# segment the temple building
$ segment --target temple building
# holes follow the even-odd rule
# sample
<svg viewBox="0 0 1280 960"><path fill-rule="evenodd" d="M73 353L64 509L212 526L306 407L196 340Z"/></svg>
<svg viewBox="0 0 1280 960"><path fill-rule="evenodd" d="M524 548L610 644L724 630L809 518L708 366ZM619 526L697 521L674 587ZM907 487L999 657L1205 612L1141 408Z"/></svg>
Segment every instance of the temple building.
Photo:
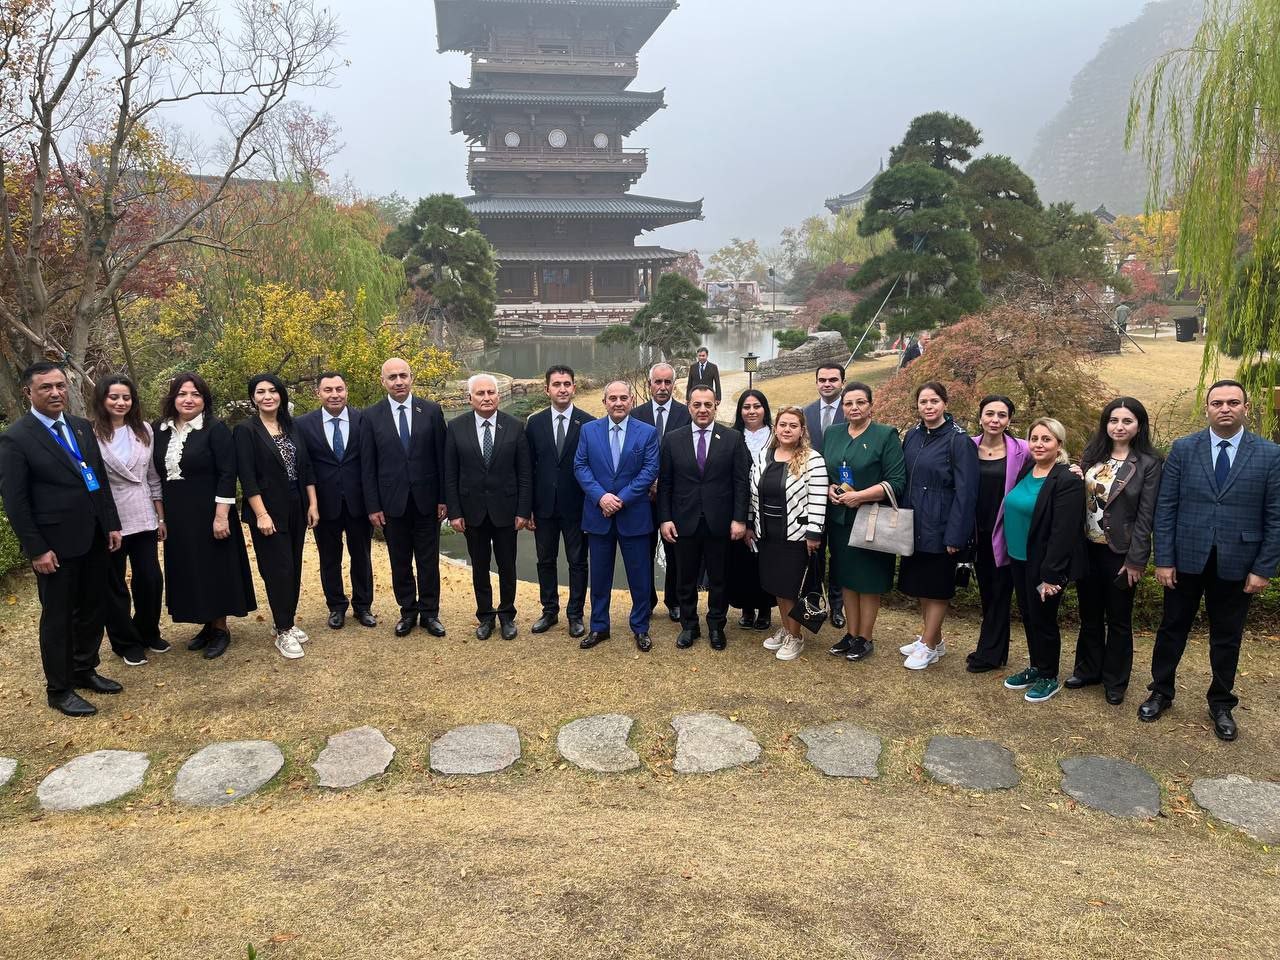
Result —
<svg viewBox="0 0 1280 960"><path fill-rule="evenodd" d="M624 140L665 104L663 91L644 92L627 89L637 75L637 52L678 4L673 0L435 0L439 51L471 54L471 84L451 87L452 130L470 143L467 172L474 194L463 199L497 252L499 319L609 323L630 317L664 270L684 253L654 245L636 245L639 234L659 227L702 218L702 201L668 200L629 192L648 167L648 151L624 146Z"/></svg>
<svg viewBox="0 0 1280 960"><path fill-rule="evenodd" d="M881 161L880 168L863 186L852 192L829 198L824 202L824 206L834 215L838 215L846 209L860 209L866 204L875 181L883 171L883 161Z"/></svg>

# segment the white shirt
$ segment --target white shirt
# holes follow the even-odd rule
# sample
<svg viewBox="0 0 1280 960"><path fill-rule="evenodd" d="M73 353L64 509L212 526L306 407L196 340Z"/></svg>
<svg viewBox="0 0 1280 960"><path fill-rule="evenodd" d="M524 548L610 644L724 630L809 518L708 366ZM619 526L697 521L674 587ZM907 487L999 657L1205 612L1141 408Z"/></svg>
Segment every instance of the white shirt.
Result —
<svg viewBox="0 0 1280 960"><path fill-rule="evenodd" d="M387 399L391 407L393 419L393 423L398 432L399 427L399 419L400 407L403 406L407 424L410 434L412 434L413 406L413 395L411 394L402 402L396 400L388 394Z"/></svg>
<svg viewBox="0 0 1280 960"><path fill-rule="evenodd" d="M491 442L496 447L497 430L496 417L496 411L487 418L483 418L478 412L473 411L475 419L478 444L482 452L484 448L484 436L485 432L484 425L489 423L489 430Z"/></svg>
<svg viewBox="0 0 1280 960"><path fill-rule="evenodd" d="M323 431L327 444L333 449L333 419L339 420L338 429L343 441L344 451L350 448L350 421L349 408L345 406L336 417L322 407L321 409L323 420ZM406 417L410 414L410 410L406 410Z"/></svg>
<svg viewBox="0 0 1280 960"><path fill-rule="evenodd" d="M107 446L121 463L127 463L131 459L136 439L132 429L126 425L113 431L111 438L107 442Z"/></svg>
<svg viewBox="0 0 1280 960"><path fill-rule="evenodd" d="M1209 433L1211 444L1211 462L1216 465L1217 458L1220 452L1219 444L1224 440L1230 445L1226 448L1229 464L1233 466L1245 431L1243 427L1231 438L1221 438L1210 429Z"/></svg>
<svg viewBox="0 0 1280 960"><path fill-rule="evenodd" d="M743 435L753 459L757 457L768 443L772 433L771 428L763 425L757 430L744 429Z"/></svg>
<svg viewBox="0 0 1280 960"><path fill-rule="evenodd" d="M552 432L553 441L559 429L561 417L564 418L563 425L566 438L573 419L574 407L571 402L563 412L555 409L554 405L550 408Z"/></svg>

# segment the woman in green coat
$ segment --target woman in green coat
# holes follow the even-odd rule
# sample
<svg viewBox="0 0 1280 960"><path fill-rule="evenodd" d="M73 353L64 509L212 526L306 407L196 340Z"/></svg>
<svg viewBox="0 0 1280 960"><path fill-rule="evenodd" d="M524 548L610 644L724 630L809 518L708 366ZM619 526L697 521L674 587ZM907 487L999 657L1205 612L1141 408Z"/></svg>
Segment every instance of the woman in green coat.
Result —
<svg viewBox="0 0 1280 960"><path fill-rule="evenodd" d="M830 425L823 438L823 452L829 476L828 543L834 560L833 576L842 591L848 631L828 652L855 662L865 659L873 651L873 634L883 595L893 587L895 556L848 546L855 515L859 506L887 499L881 482L889 482L896 497L901 496L907 478L899 434L893 427L872 421L873 392L869 385L854 381L843 386L841 404L847 423Z"/></svg>

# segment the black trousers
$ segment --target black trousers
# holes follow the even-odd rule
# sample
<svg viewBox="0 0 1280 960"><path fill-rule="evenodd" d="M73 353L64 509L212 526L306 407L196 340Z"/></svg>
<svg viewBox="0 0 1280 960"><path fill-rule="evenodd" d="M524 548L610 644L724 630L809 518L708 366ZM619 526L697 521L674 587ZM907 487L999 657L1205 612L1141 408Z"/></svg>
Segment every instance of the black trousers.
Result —
<svg viewBox="0 0 1280 960"><path fill-rule="evenodd" d="M111 648L118 656L160 639L159 621L162 607L163 577L158 557L157 531L138 531L123 538L121 549L109 556L110 575L108 580L105 612L106 630ZM126 565L131 568L131 587L125 580Z"/></svg>
<svg viewBox="0 0 1280 960"><path fill-rule="evenodd" d="M1011 566L996 566L990 535L979 532L977 539L977 548L975 552L975 569L979 590L982 614L981 625L976 649L967 658L971 664L998 667L1007 664L1010 644L1011 608L1013 597L1013 575Z"/></svg>
<svg viewBox="0 0 1280 960"><path fill-rule="evenodd" d="M300 499L295 497L290 500L287 531L277 524L277 532L269 536L259 533L255 520L249 522L258 570L265 587L274 625L278 631L294 626L299 599L306 528Z"/></svg>
<svg viewBox="0 0 1280 960"><path fill-rule="evenodd" d="M398 517L386 517L384 532L391 567L393 592L403 618L415 614L438 618L440 587L439 564L439 546L440 522L433 507L429 516L419 511L410 496L404 513Z"/></svg>
<svg viewBox="0 0 1280 960"><path fill-rule="evenodd" d="M583 618L588 581L588 555L586 535L582 532L581 519L566 520L559 516L535 517L536 524L534 532L541 605L544 614L557 615L560 609L558 589L558 559L560 542L562 538L569 572L569 595L566 609L567 619L580 622Z"/></svg>
<svg viewBox="0 0 1280 960"><path fill-rule="evenodd" d="M1089 543L1087 547L1088 572L1077 584L1080 624L1076 648L1074 673L1078 678L1090 682L1100 681L1106 690L1123 692L1129 684L1133 655L1132 614L1136 590L1128 587L1121 589L1114 584L1123 569L1124 556L1116 553L1105 544Z"/></svg>
<svg viewBox="0 0 1280 960"><path fill-rule="evenodd" d="M1162 621L1156 636L1152 666L1152 681L1148 689L1172 699L1175 694L1175 677L1178 664L1185 649L1189 632L1203 597L1209 626L1209 656L1212 678L1207 697L1210 708L1233 708L1239 703L1233 692L1243 629L1253 595L1244 592L1244 581L1219 579L1216 569L1216 551L1212 551L1203 572L1198 574L1178 570L1175 589L1165 589Z"/></svg>
<svg viewBox="0 0 1280 960"><path fill-rule="evenodd" d="M1062 591L1042 601L1037 590L1040 580L1031 577L1026 562L1011 559L1011 575L1028 645L1030 665L1038 671L1041 677L1057 678L1060 669L1061 637L1058 621L1058 615L1063 595Z"/></svg>
<svg viewBox="0 0 1280 960"><path fill-rule="evenodd" d="M59 566L52 574L37 574L38 593L42 606L39 633L41 655L48 694L60 694L74 689L77 676L94 671L100 663L98 653L104 624L107 584L110 574L110 557L105 536L98 530L87 554L74 558L59 557Z"/></svg>
<svg viewBox="0 0 1280 960"><path fill-rule="evenodd" d="M828 590L828 602L831 615L843 614L843 593L836 576L836 552L829 549L827 534L824 530L820 546L826 557L825 567Z"/></svg>
<svg viewBox="0 0 1280 960"><path fill-rule="evenodd" d="M674 546L661 539L657 529L657 523L655 518L655 529L650 535L650 557L652 563L659 541L662 545L666 563L663 600L668 610L679 610L678 577L678 561ZM655 576L651 589L650 604L651 611L657 609L658 599L656 588L657 581Z"/></svg>
<svg viewBox="0 0 1280 960"><path fill-rule="evenodd" d="M472 568L473 586L476 602L476 616L479 621L498 619L506 623L515 619L517 533L513 523L499 526L486 519L482 524L466 524L465 535ZM499 606L494 607L490 569L491 559L496 562L499 578Z"/></svg>
<svg viewBox="0 0 1280 960"><path fill-rule="evenodd" d="M730 539L726 536L716 536L711 533L704 519L700 519L696 531L680 534L674 546L676 555L677 583L681 624L686 629L698 627L698 587L700 574L704 569L708 582L707 624L709 629L723 629L726 623L727 601L725 578L726 563Z"/></svg>
<svg viewBox="0 0 1280 960"><path fill-rule="evenodd" d="M373 579L371 559L371 527L367 515L350 513L344 501L339 516L320 520L313 529L319 560L321 582L326 604L330 611L346 612L350 604L358 612L369 611L373 601ZM344 534L350 562L351 596L349 601L344 585L342 573L343 541Z"/></svg>

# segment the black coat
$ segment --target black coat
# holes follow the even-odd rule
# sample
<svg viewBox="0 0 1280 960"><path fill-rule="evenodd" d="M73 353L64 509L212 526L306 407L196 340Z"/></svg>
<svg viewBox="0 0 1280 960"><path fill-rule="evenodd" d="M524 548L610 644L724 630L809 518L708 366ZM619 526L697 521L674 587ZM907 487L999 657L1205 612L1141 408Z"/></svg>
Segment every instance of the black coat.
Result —
<svg viewBox="0 0 1280 960"><path fill-rule="evenodd" d="M673 398L669 403L670 410L665 423L663 436L658 437L660 443L664 435L673 429L687 425L693 421L687 406ZM655 416L655 406L652 400L634 407L631 414L635 419L656 427Z"/></svg>
<svg viewBox="0 0 1280 960"><path fill-rule="evenodd" d="M325 430L328 416L324 408L307 413L295 420L296 438L306 446L314 475L319 513L322 520L331 520L340 516L344 505L350 515L361 516L366 514L360 451L360 435L364 428L364 416L361 410L348 406L348 435L342 460L336 459Z"/></svg>
<svg viewBox="0 0 1280 960"><path fill-rule="evenodd" d="M516 517L530 518L532 509L532 487L529 449L522 424L509 414L497 410L491 461L485 464L476 430L476 420L473 412L464 413L449 423L446 436L444 490L449 520L464 519L468 525L478 525L487 519L497 526L513 526Z"/></svg>
<svg viewBox="0 0 1280 960"><path fill-rule="evenodd" d="M918 551L941 554L949 547L962 549L968 546L974 535L979 471L976 446L948 414L943 424L929 431L921 421L908 431L903 441L902 450L907 472L907 485L899 504L914 509L915 546Z"/></svg>
<svg viewBox="0 0 1280 960"><path fill-rule="evenodd" d="M533 514L535 518L556 517L570 521L580 521L584 496L574 474L574 459L582 425L594 419L575 406L566 424L566 438L560 455L556 454L554 420L555 408L549 407L530 416L524 428L530 452L533 493Z"/></svg>
<svg viewBox="0 0 1280 960"><path fill-rule="evenodd" d="M237 472L245 504L242 520L247 523L257 520L247 498L261 496L264 509L280 532L288 532L291 501L303 500L304 509L302 520L305 525L305 488L315 483L306 444L301 442L296 429L291 433L295 449L296 482L289 480L285 462L276 443L259 417L253 416L235 427L233 433L236 449Z"/></svg>
<svg viewBox="0 0 1280 960"><path fill-rule="evenodd" d="M1052 468L1040 490L1034 508L1028 533L1027 552L1028 579L1032 582L1040 582L1065 586L1069 582L1080 579L1087 570L1087 559L1082 534L1085 503L1083 481L1072 472L1067 464L1057 463ZM1020 473L1019 480L1026 476L1035 464L1029 459Z"/></svg>
<svg viewBox="0 0 1280 960"><path fill-rule="evenodd" d="M713 389L717 401L722 400L722 392L719 369L715 363L709 362L705 364L705 374L699 376L699 365L696 361L690 365L686 385L686 401L693 389L698 386L708 386Z"/></svg>
<svg viewBox="0 0 1280 960"><path fill-rule="evenodd" d="M411 395L406 404L411 405L410 444L407 454L400 440L398 425L390 404L385 397L363 411L364 427L359 438L363 492L367 514L382 512L389 517L404 516L411 493L418 513L435 517L439 505L444 503L444 468L445 422L439 404Z"/></svg>
<svg viewBox="0 0 1280 960"><path fill-rule="evenodd" d="M729 537L731 521L746 522L749 496L749 453L740 433L718 424L711 425L704 472L699 472L695 449L695 426L691 424L666 433L661 446L657 506L658 523L673 521L679 535L692 535L703 517L713 536Z"/></svg>
<svg viewBox="0 0 1280 960"><path fill-rule="evenodd" d="M99 490L89 492L79 466L54 438L53 434L31 413L22 416L0 436L0 488L7 517L25 555L30 561L52 550L60 557L75 558L90 552L97 530L105 535L122 529L96 438L88 421L64 413L63 418L75 437L80 453L99 481Z"/></svg>

